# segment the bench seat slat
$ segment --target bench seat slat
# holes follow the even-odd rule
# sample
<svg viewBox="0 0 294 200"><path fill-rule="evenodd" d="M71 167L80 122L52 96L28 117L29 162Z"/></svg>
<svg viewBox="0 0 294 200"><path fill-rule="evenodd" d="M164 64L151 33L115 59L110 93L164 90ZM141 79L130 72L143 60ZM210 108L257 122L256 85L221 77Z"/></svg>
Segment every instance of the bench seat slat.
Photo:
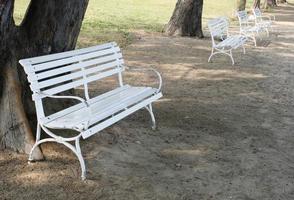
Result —
<svg viewBox="0 0 294 200"><path fill-rule="evenodd" d="M55 113L41 119L42 124L45 124L50 122L65 115L66 115L81 109L85 107L85 104L81 103L79 103L75 105L58 112ZM96 102L101 101L106 98L107 98L130 88L130 86L129 85L125 85L121 87L120 87L95 97L88 100L88 104L92 104Z"/></svg>
<svg viewBox="0 0 294 200"><path fill-rule="evenodd" d="M115 123L129 115L142 108L157 100L162 97L162 93L157 93L159 94L154 95L131 107L127 110L124 112L118 114L107 120L106 120L99 124L95 126L94 126L87 130L83 132L82 133L82 137L85 139L91 136Z"/></svg>
<svg viewBox="0 0 294 200"><path fill-rule="evenodd" d="M155 89L148 87L128 87L127 89L120 91L100 100L90 104L91 114L90 116L85 106L81 108L70 113L64 115L49 122L44 124L47 128L62 128L75 129L73 130L79 129L83 129L87 124L91 125L96 123L118 112L123 110L128 107L138 102L143 100L148 97L153 95L155 93Z"/></svg>
<svg viewBox="0 0 294 200"><path fill-rule="evenodd" d="M46 71L41 73L35 74L37 75L31 76L29 74L29 80L32 82L43 79L58 75L62 74L83 68L88 68L86 67L97 65L104 62L101 62L101 58L96 58L98 59L87 60L89 61L84 61L80 63L74 64L68 66L62 67L55 69L49 70L51 71ZM100 71L105 69L108 67L109 67L120 64L119 65L125 64L124 63L122 59L120 59L117 64L117 61L112 61L112 62L100 65L103 69L97 70Z"/></svg>

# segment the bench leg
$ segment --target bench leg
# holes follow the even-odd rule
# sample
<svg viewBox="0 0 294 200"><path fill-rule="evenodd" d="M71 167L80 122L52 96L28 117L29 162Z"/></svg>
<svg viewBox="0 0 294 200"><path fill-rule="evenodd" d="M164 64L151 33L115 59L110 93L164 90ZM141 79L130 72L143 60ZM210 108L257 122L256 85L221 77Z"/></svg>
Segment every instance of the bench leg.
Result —
<svg viewBox="0 0 294 200"><path fill-rule="evenodd" d="M232 63L233 66L235 63L234 59L233 58L232 50L231 49L228 55L230 56Z"/></svg>
<svg viewBox="0 0 294 200"><path fill-rule="evenodd" d="M62 144L63 144L67 147L77 156L80 163L81 169L81 176L82 180L85 180L86 178L86 169L84 159L81 152L80 145L80 138L82 137L77 137L75 140L75 146L66 141L61 137L55 138L48 138L40 140L38 136L38 132L42 131L38 129L37 134L36 142L33 146L29 155L29 162L33 161L34 160L32 155L36 147L46 142L56 142Z"/></svg>
<svg viewBox="0 0 294 200"><path fill-rule="evenodd" d="M267 37L269 37L270 33L269 35L269 31L268 28L265 28L266 34L267 32Z"/></svg>
<svg viewBox="0 0 294 200"><path fill-rule="evenodd" d="M243 52L243 54L246 54L246 50L244 44L242 44Z"/></svg>
<svg viewBox="0 0 294 200"><path fill-rule="evenodd" d="M212 48L211 54L208 60L208 62L210 62L212 57L213 57L214 53L214 48Z"/></svg>
<svg viewBox="0 0 294 200"><path fill-rule="evenodd" d="M156 128L156 122L153 111L152 106L152 104L149 104L149 105L145 107L148 111L151 117L152 123L152 129L155 130Z"/></svg>

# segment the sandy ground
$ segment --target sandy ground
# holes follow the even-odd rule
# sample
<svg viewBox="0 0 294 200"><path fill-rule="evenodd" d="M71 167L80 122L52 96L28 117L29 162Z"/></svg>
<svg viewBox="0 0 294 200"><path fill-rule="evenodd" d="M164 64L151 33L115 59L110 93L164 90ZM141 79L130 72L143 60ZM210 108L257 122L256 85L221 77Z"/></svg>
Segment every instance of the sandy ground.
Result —
<svg viewBox="0 0 294 200"><path fill-rule="evenodd" d="M26 161L27 157L7 150L0 153L0 199L103 199L130 200L134 199L191 200L294 200L294 109L293 105L294 95L294 5L288 5L275 11L278 20L275 27L275 31L270 37L259 41L257 49L249 43L246 56L239 51L235 52L236 65L232 67L229 58L222 56L215 57L212 63L206 63L210 52L210 39L199 40L188 38L169 38L157 34L153 35L141 33L137 33L138 40L124 50L125 57L129 65L142 67L153 66L162 73L164 80L164 98L153 105L159 127L155 132L150 129L150 119L147 112L143 110L83 142L82 147L88 169L88 180L84 182L79 180L80 172L78 161L71 152L59 145L47 145L43 147L47 160L28 165ZM131 78L131 74L127 74L127 81L134 82L153 83L154 77L138 78L141 74Z"/></svg>

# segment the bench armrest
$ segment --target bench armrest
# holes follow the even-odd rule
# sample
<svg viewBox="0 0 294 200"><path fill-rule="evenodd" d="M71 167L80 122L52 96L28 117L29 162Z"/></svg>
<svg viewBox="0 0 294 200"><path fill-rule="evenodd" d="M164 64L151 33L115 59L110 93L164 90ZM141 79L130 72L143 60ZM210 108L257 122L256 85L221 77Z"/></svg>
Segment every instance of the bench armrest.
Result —
<svg viewBox="0 0 294 200"><path fill-rule="evenodd" d="M162 86L162 77L160 73L156 70L155 69L150 67L151 68L141 68L131 67L131 68L128 66L124 66L125 68L131 71L151 71L155 73L157 75L159 83L158 84L157 92L158 94L161 90Z"/></svg>
<svg viewBox="0 0 294 200"><path fill-rule="evenodd" d="M87 101L80 97L74 96L65 96L51 95L41 92L37 92L37 94L43 97L46 97L58 99L74 99L79 101L83 103L83 105L84 103L87 109L87 113L88 112L90 116L91 114L91 112L90 107Z"/></svg>
<svg viewBox="0 0 294 200"><path fill-rule="evenodd" d="M43 97L46 97L60 99L73 99L78 100L83 103L88 107L89 107L89 103L88 105L87 101L80 97L74 96L65 96L51 95L41 92L37 92L37 94Z"/></svg>
<svg viewBox="0 0 294 200"><path fill-rule="evenodd" d="M268 15L265 15L257 17L261 19L266 19L270 21L272 21L271 17Z"/></svg>

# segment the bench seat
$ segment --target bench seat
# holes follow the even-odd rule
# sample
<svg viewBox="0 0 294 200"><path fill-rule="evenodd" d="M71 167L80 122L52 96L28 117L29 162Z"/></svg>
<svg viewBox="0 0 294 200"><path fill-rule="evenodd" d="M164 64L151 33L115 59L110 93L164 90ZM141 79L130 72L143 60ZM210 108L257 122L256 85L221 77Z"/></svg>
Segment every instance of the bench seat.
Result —
<svg viewBox="0 0 294 200"><path fill-rule="evenodd" d="M84 131L93 125L108 118L109 117L119 113L120 112L133 105L155 95L157 90L153 88L149 87L134 87L127 85L118 88L103 94L95 98L91 99L87 102L89 106L87 107L84 103L80 103L59 112L53 114L41 119L44 127L55 129L71 129L79 131ZM83 134L84 140L86 138Z"/></svg>
<svg viewBox="0 0 294 200"><path fill-rule="evenodd" d="M238 48L243 45L246 41L246 37L239 35L233 35L235 36L230 36L216 45L215 48L221 49L224 48L231 48L235 49Z"/></svg>
<svg viewBox="0 0 294 200"><path fill-rule="evenodd" d="M32 98L35 103L38 125L37 123L36 141L31 150L29 157L29 161L34 161L33 152L36 147L46 142L56 142L65 145L76 155L79 160L81 168L81 176L83 180L86 178L86 167L80 146L80 139L86 139L141 109L146 109L150 114L152 125L152 129L156 130L156 122L153 110L152 103L162 97L161 86L162 88L162 78L159 72L152 68L128 68L124 63L121 50L115 42L103 44L91 47L31 58L23 59L18 62L24 67L32 93ZM158 87L154 88L149 86L134 86L124 83L123 75L126 69L131 70L145 72L151 72L157 76L158 83ZM73 105L65 105L60 111L53 113L47 113L44 102L45 99L70 99L77 104ZM102 81L106 78L111 78L115 84L113 89L101 94L91 94L89 90L89 84L99 85L98 81ZM58 129L70 129L77 133L74 137L60 136ZM69 96L75 88L83 89L84 94L79 96ZM46 137L41 137L42 132L46 133ZM50 106L55 106L58 102Z"/></svg>

